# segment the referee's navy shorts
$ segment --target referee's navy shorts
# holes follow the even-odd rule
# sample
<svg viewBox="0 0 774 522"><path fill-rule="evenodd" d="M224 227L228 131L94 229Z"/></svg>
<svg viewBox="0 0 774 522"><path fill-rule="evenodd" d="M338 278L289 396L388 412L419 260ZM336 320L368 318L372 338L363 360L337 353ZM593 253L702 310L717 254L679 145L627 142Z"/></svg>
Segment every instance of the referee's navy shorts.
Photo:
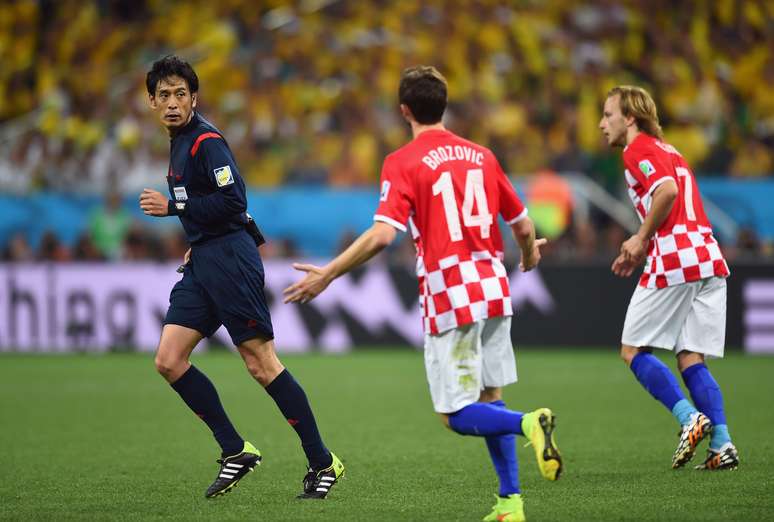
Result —
<svg viewBox="0 0 774 522"><path fill-rule="evenodd" d="M233 342L237 346L247 340L257 337L268 339L274 338L270 315L264 292L264 269L258 250L252 238L245 231L237 231L192 247L191 260L185 269L183 277L171 290L170 305L163 324L176 324L196 330L206 337L213 335L221 324L225 326Z"/></svg>

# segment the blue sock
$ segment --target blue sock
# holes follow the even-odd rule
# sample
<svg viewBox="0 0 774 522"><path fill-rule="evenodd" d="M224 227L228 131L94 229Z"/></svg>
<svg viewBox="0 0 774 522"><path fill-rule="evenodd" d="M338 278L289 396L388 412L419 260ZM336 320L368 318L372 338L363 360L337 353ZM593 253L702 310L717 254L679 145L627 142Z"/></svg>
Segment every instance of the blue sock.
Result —
<svg viewBox="0 0 774 522"><path fill-rule="evenodd" d="M521 427L522 413L513 411L487 403L476 402L465 407L449 416L449 425L455 432L465 435L484 436L514 434L523 434Z"/></svg>
<svg viewBox="0 0 774 522"><path fill-rule="evenodd" d="M687 399L682 399L675 404L671 411L673 415L682 426L689 424L692 415L698 411Z"/></svg>
<svg viewBox="0 0 774 522"><path fill-rule="evenodd" d="M662 403L677 419L682 426L686 413L690 418L690 414L696 411L686 399L676 379L667 366L651 353L641 352L632 359L630 367L638 380L649 392L652 396ZM689 412L684 403L680 403L677 412L673 411L675 407L683 399L693 411Z"/></svg>
<svg viewBox="0 0 774 522"><path fill-rule="evenodd" d="M515 444L516 435L512 434L504 435L493 435L485 437L485 439L490 456L499 479L499 496L504 497L512 494L516 494L520 493L520 488L518 476L518 463ZM505 403L500 400L489 403L495 407L505 408Z"/></svg>
<svg viewBox="0 0 774 522"><path fill-rule="evenodd" d="M296 431L302 443L302 447L311 467L316 470L323 469L331 465L332 459L320 436L316 422L306 395L303 389L286 368L264 389L275 402L288 422Z"/></svg>
<svg viewBox="0 0 774 522"><path fill-rule="evenodd" d="M710 449L720 450L721 447L727 443L731 442L731 440L727 425L722 423L721 425L714 425L712 430L710 444Z"/></svg>
<svg viewBox="0 0 774 522"><path fill-rule="evenodd" d="M215 388L211 381L192 364L187 371L176 381L170 385L181 397L191 410L204 421L211 430L222 451L222 456L228 456L240 453L244 446L244 441L236 431L225 412Z"/></svg>
<svg viewBox="0 0 774 522"><path fill-rule="evenodd" d="M713 424L710 446L713 449L718 449L731 440L728 431L724 409L722 391L705 364L699 363L686 368L682 373L683 379L690 392L692 398L698 409L709 417Z"/></svg>

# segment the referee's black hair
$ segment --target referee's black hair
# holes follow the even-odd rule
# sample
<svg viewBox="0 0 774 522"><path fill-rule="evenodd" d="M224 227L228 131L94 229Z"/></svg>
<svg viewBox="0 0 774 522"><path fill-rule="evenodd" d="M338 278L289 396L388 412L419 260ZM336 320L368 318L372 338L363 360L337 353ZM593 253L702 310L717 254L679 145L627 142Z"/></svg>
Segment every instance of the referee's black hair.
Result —
<svg viewBox="0 0 774 522"><path fill-rule="evenodd" d="M149 95L154 96L158 83L166 78L173 76L179 76L185 80L191 93L198 93L199 83L198 77L191 65L187 62L174 55L168 55L153 63L151 68L146 77L146 87Z"/></svg>

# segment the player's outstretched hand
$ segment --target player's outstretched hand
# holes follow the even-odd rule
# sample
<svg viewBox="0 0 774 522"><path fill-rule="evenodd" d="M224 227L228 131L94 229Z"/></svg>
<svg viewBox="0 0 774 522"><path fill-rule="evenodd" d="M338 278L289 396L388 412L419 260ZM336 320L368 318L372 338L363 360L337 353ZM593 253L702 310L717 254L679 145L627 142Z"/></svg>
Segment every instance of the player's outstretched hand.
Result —
<svg viewBox="0 0 774 522"><path fill-rule="evenodd" d="M168 201L167 197L157 191L151 189L145 188L139 197L140 206L144 213L148 215L160 217L168 215Z"/></svg>
<svg viewBox="0 0 774 522"><path fill-rule="evenodd" d="M306 276L301 280L289 286L283 291L285 303L305 303L310 301L322 292L329 285L330 281L326 276L323 268L309 264L293 263L293 268L302 272L306 272Z"/></svg>
<svg viewBox="0 0 774 522"><path fill-rule="evenodd" d="M632 274L634 270L636 265L627 259L622 252L614 261L611 268L614 274L620 277L628 277Z"/></svg>
<svg viewBox="0 0 774 522"><path fill-rule="evenodd" d="M539 263L541 259L541 255L539 247L544 245L549 241L545 238L535 239L533 243L533 249L531 255L525 257L522 251L519 268L523 273L536 267Z"/></svg>

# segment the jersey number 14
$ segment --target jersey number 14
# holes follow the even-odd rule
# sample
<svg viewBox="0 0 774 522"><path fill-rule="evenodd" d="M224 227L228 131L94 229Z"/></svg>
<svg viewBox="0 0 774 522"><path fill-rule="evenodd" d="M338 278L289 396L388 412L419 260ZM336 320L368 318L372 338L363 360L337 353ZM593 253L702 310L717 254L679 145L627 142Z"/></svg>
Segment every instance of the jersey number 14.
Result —
<svg viewBox="0 0 774 522"><path fill-rule="evenodd" d="M482 239L489 239L493 218L489 212L483 180L483 171L479 169L469 169L466 174L464 199L462 206L463 222L466 227L479 227ZM444 211L451 240L455 242L463 239L458 208L450 171L444 171L432 187L434 196L441 195L444 207ZM474 215L473 210L474 202L478 212Z"/></svg>

